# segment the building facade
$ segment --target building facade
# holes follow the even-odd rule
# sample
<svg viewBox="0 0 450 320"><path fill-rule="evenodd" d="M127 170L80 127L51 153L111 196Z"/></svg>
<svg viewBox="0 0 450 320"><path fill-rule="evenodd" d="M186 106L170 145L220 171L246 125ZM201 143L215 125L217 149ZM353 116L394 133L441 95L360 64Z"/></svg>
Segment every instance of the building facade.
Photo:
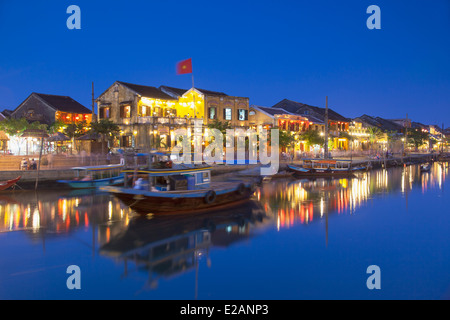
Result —
<svg viewBox="0 0 450 320"><path fill-rule="evenodd" d="M159 88L117 81L96 99L98 110L99 119L108 119L119 126L121 130L120 136L113 147L130 148L142 150L162 149L171 150L176 143L175 134L176 129L186 129L188 133L192 131L195 120L202 120L204 128L216 120L221 121L229 121L232 127L248 127L248 98L236 97L229 96L224 93L195 88L187 89L182 89L165 86L160 86Z"/></svg>
<svg viewBox="0 0 450 320"><path fill-rule="evenodd" d="M30 122L41 122L39 123L50 125L57 121L60 121L66 123L75 123L84 121L89 124L92 119L92 111L85 107L75 100L68 96L63 96L37 93L33 93L24 101L11 113L10 118L18 119L23 118Z"/></svg>
<svg viewBox="0 0 450 320"><path fill-rule="evenodd" d="M349 141L346 136L349 132L350 119L343 116L331 109L328 109L328 128L329 138L334 149L347 150L349 149ZM300 115L309 119L314 123L314 119L317 126L321 124L325 124L325 120L326 112L325 108L321 108L301 103L286 99L284 99L273 106L272 108L281 108L295 114ZM324 126L323 127L323 131L325 131Z"/></svg>

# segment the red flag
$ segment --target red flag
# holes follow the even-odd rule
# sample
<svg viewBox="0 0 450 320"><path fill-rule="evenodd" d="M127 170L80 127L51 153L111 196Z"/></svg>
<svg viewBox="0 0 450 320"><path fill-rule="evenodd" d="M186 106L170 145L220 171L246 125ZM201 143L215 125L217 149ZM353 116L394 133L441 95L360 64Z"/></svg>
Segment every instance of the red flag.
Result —
<svg viewBox="0 0 450 320"><path fill-rule="evenodd" d="M188 74L192 73L192 60L190 57L189 59L182 61L177 64L177 73L178 75L183 74Z"/></svg>

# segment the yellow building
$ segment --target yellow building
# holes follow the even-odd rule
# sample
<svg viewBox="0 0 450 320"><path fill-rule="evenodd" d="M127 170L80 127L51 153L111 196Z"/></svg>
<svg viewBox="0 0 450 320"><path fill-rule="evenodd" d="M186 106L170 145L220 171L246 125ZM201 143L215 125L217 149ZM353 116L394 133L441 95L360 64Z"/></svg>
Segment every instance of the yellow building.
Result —
<svg viewBox="0 0 450 320"><path fill-rule="evenodd" d="M181 128L192 128L194 119L202 119L204 127L215 120L224 121L229 121L233 127L248 127L248 98L236 97L229 96L224 93L195 88L187 89L182 89L164 86L158 88L117 81L96 99L98 110L99 119L108 119L120 126L121 130L120 136L113 147L130 148L143 150L160 149L171 149L174 145L174 130Z"/></svg>

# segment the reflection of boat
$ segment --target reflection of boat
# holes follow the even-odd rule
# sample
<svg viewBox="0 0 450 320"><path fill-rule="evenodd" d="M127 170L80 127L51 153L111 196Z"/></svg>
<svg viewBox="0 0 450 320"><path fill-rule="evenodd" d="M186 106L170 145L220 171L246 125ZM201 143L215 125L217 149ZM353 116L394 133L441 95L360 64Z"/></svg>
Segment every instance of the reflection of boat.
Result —
<svg viewBox="0 0 450 320"><path fill-rule="evenodd" d="M71 169L75 171L75 179L71 180L57 180L58 183L66 184L75 189L79 189L96 188L104 186L110 186L122 184L124 183L124 178L120 171L124 166L120 164L118 165L95 166L85 167L76 167Z"/></svg>
<svg viewBox="0 0 450 320"><path fill-rule="evenodd" d="M281 171L271 176L267 176L272 180L275 179L283 179L292 177L294 174L294 172L292 171Z"/></svg>
<svg viewBox="0 0 450 320"><path fill-rule="evenodd" d="M139 213L146 214L150 213L157 214L196 212L235 205L250 198L254 191L253 185L249 183L239 182L211 182L211 167L195 167L180 166L165 169L133 170L125 171L125 187L102 187L100 190L109 192L118 198L125 204ZM127 188L128 175L131 175L135 181L133 188Z"/></svg>
<svg viewBox="0 0 450 320"><path fill-rule="evenodd" d="M154 284L158 277L167 277L186 272L195 268L199 258L212 246L226 246L250 237L249 224L256 224L263 221L265 215L260 203L253 201L248 201L234 210L219 210L208 213L188 215L155 215L150 219L140 216L131 219L126 230L118 234L100 248L100 254L120 259L125 263L134 262L138 270L144 270L149 273L150 283ZM128 272L132 269L127 266L124 271Z"/></svg>
<svg viewBox="0 0 450 320"><path fill-rule="evenodd" d="M352 161L336 160L307 159L302 160L302 164L298 166L294 165L288 165L288 168L292 171L298 176L313 177L346 177L353 176L357 172L362 171L367 169L364 166L352 167Z"/></svg>
<svg viewBox="0 0 450 320"><path fill-rule="evenodd" d="M4 181L0 181L0 191L2 191L14 186L21 178L20 176L15 179Z"/></svg>
<svg viewBox="0 0 450 320"><path fill-rule="evenodd" d="M423 172L429 172L431 169L431 164L429 163L425 163L427 164L422 164L420 167L420 171Z"/></svg>

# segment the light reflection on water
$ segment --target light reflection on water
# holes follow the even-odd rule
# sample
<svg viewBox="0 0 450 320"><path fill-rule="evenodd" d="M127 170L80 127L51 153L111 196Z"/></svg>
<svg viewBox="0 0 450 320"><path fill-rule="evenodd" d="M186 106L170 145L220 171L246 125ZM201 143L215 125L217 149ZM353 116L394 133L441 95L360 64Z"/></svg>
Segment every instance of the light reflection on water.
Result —
<svg viewBox="0 0 450 320"><path fill-rule="evenodd" d="M353 214L371 198L385 194L400 193L408 201L408 193L416 186L420 186L424 194L429 189L442 189L449 169L447 164L435 163L431 172L421 172L419 166L411 166L403 168L393 168L361 173L356 178L346 179L319 179L313 180L307 179L283 181L278 183L268 183L256 192L256 196L263 206L267 214L273 218L277 225L278 229L295 225L312 223L316 219L323 218L324 213Z"/></svg>
<svg viewBox="0 0 450 320"><path fill-rule="evenodd" d="M431 173L421 173L418 166L381 170L360 174L357 178L349 179L285 180L266 182L255 192L255 199L244 206L231 210L199 215L187 215L175 217L139 217L110 195L91 191L27 192L0 193L0 253L15 246L8 238L17 233L24 240L17 244L16 265L20 265L22 259L36 247L30 244L42 243L42 256L49 252L47 243L59 242L69 247L78 245L81 236L90 254L115 263L121 269L115 276L119 279L134 279L136 274L145 275L142 286L144 291L159 292L159 280L171 281L177 275L195 273L195 289L184 289L191 292L195 290L194 297L198 298L198 281L199 263L203 261L206 268L210 269L212 262L211 252L220 248L232 251L235 246L251 242L256 235L262 238L272 230L277 232L303 225L312 225L319 221L326 221L328 227L328 217L355 214L369 202L385 197L397 195L402 198L407 208L412 190L419 190L423 193L432 192L444 192L444 186L448 172L448 164L434 163ZM16 293L12 287L0 292L0 298L72 298L65 289L43 297L30 297L23 291ZM15 273L15 263L8 264L8 257L1 254L0 269L5 269L1 276L15 285L23 280L7 276ZM112 297L135 298L125 288ZM52 260L53 265L65 264L57 257ZM160 295L151 295L147 298L160 299ZM221 251L221 255L215 258L219 260L226 254ZM177 297L168 292L166 297ZM91 265L85 268L98 270ZM30 270L38 266L29 265ZM77 261L77 255L70 261ZM101 273L108 271L105 266ZM278 298L274 295L265 298ZM218 273L214 279L221 278ZM125 286L122 281L118 286ZM87 298L93 298L87 293Z"/></svg>

